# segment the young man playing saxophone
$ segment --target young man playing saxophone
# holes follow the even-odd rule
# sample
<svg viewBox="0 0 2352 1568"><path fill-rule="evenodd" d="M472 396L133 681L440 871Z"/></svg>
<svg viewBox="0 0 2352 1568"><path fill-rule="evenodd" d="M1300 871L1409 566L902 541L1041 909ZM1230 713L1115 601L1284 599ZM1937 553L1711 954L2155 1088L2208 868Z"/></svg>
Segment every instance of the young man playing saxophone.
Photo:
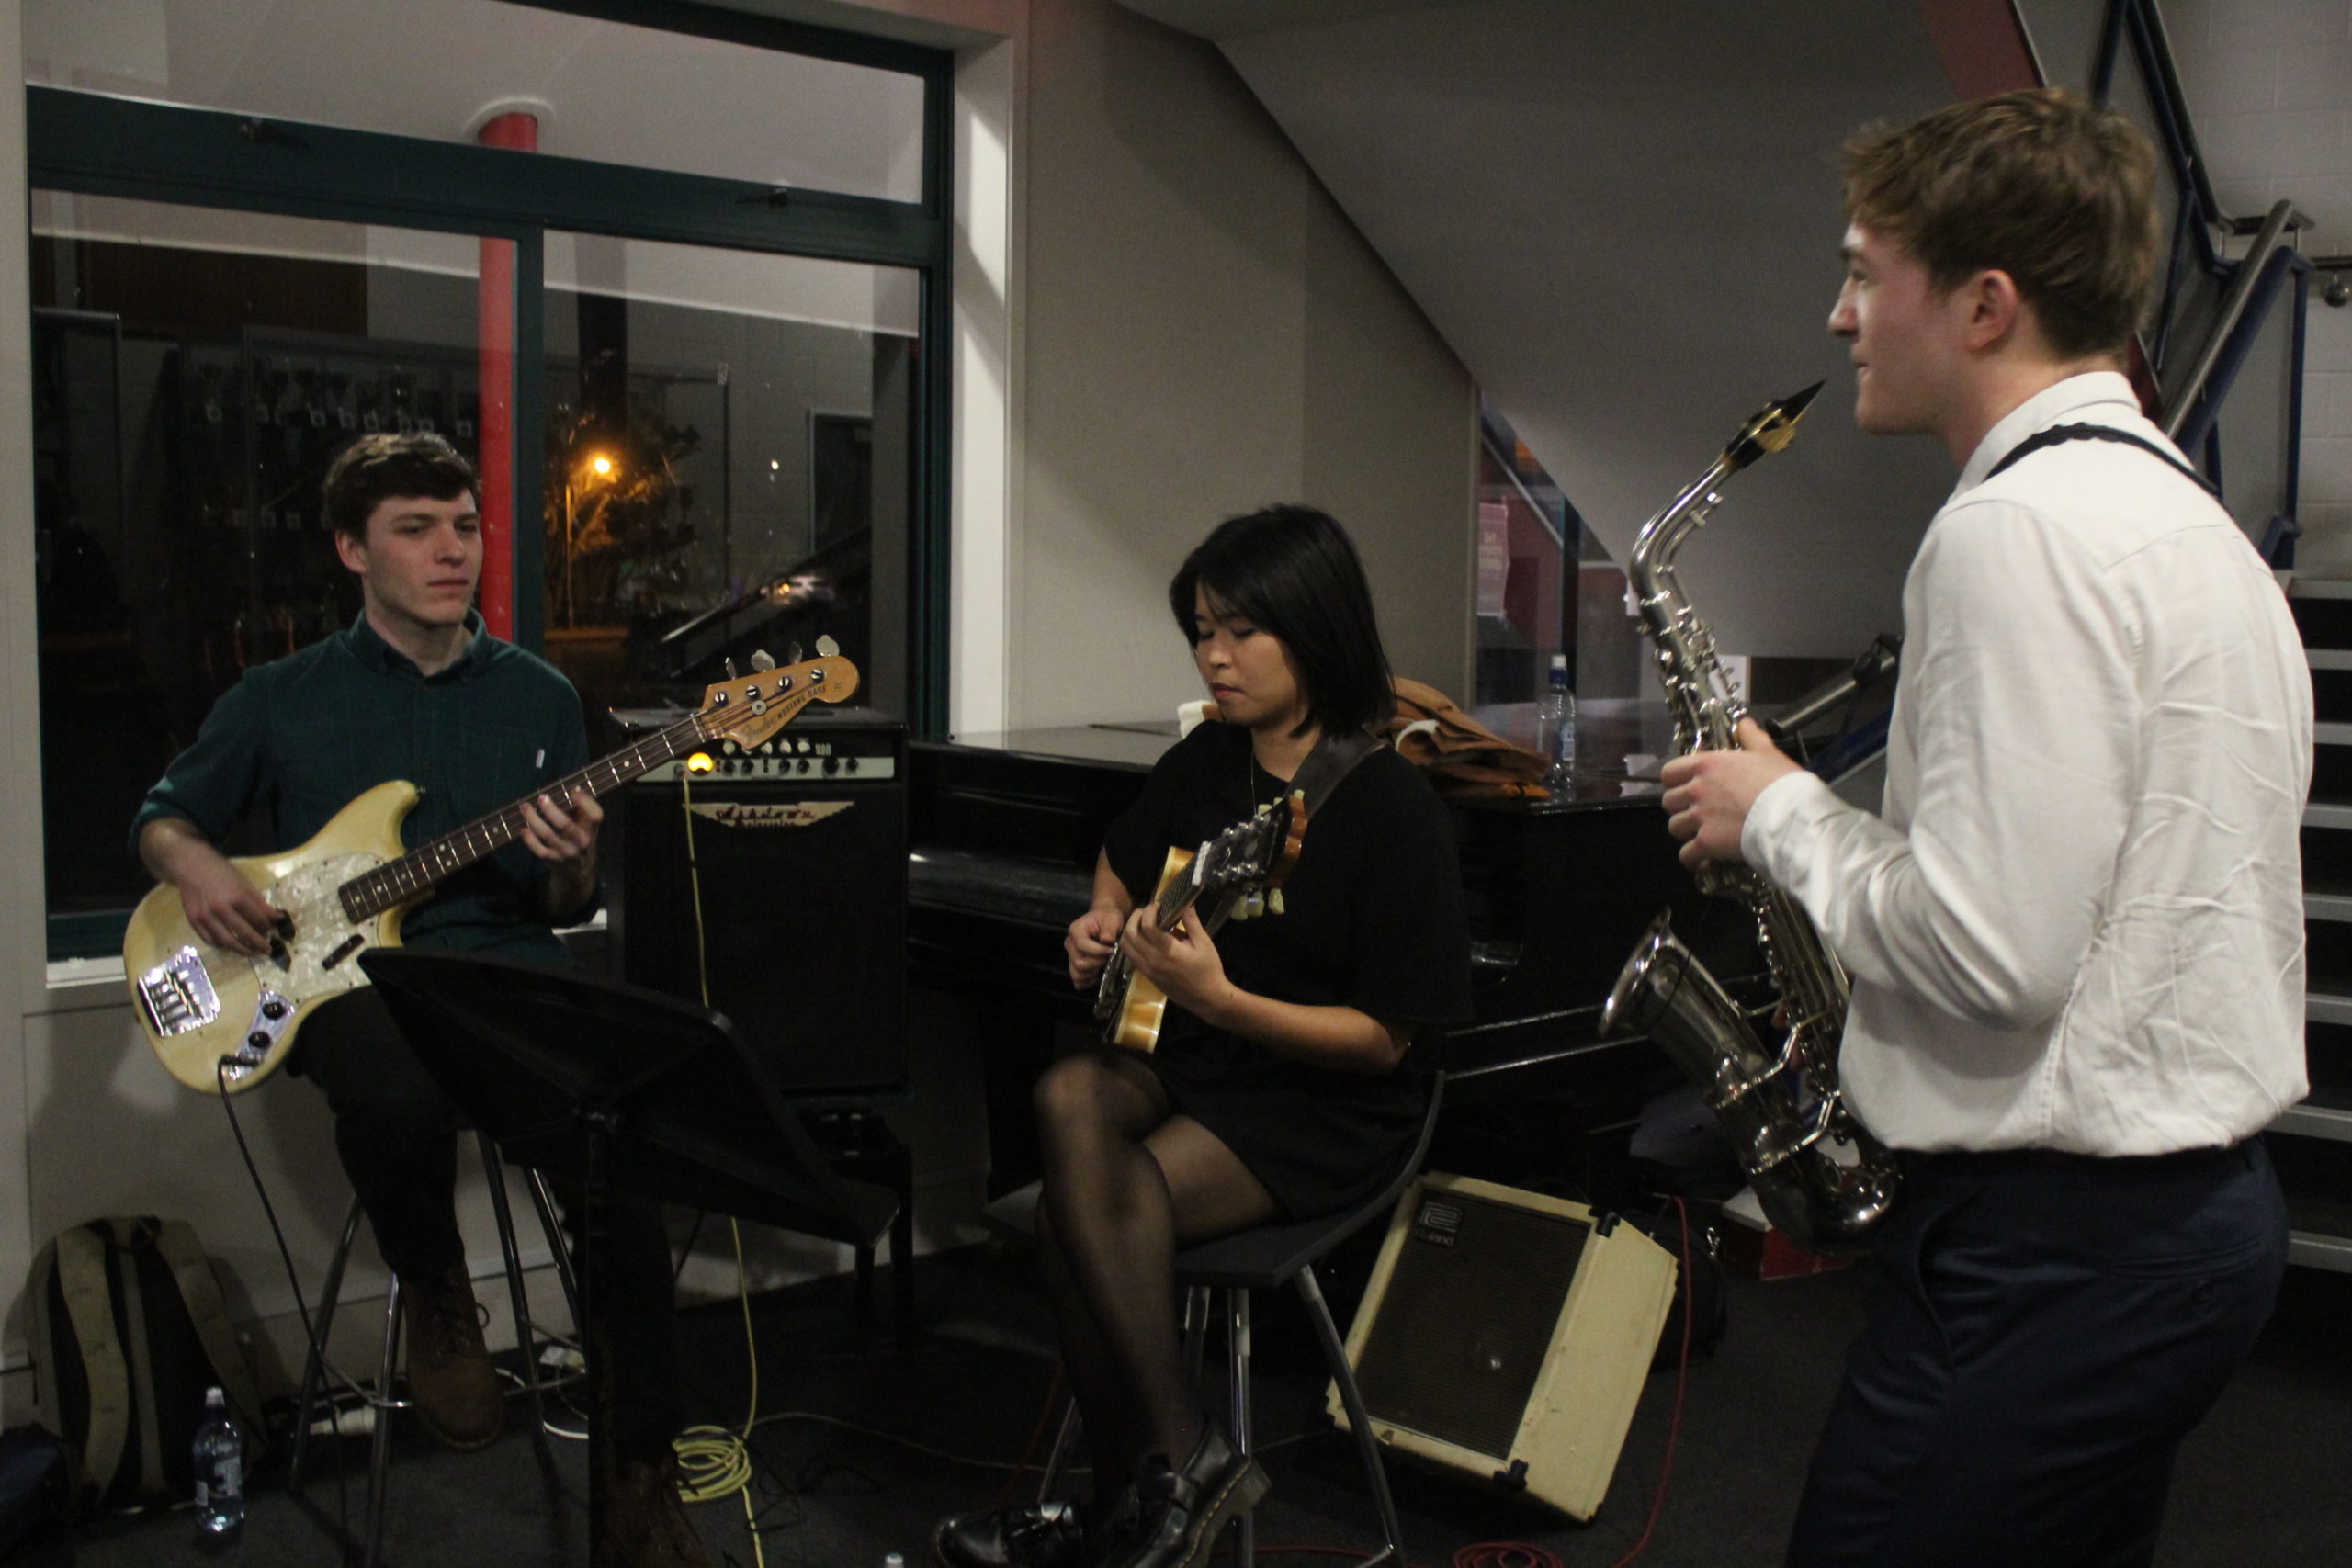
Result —
<svg viewBox="0 0 2352 1568"><path fill-rule="evenodd" d="M1698 753L1668 764L1665 802L1686 863L1746 859L1798 897L1854 977L1841 1070L1850 1104L1903 1162L1905 1196L1874 1243L1867 1320L1814 1460L1789 1552L1790 1563L2107 1568L2150 1562L2175 1453L2237 1367L2268 1314L2285 1261L2287 1222L2257 1133L2305 1092L2299 822L2311 772L2312 703L2305 660L2281 594L2242 534L2136 404L2121 354L2151 306L2156 239L2150 149L2120 116L2046 89L1954 106L1902 130L1870 129L1847 148L1845 280L1828 323L1858 366L1857 421L1872 433L1936 435L1961 478L1924 537L1905 588L1905 649L1881 816L1846 807L1746 725L1740 750Z"/></svg>

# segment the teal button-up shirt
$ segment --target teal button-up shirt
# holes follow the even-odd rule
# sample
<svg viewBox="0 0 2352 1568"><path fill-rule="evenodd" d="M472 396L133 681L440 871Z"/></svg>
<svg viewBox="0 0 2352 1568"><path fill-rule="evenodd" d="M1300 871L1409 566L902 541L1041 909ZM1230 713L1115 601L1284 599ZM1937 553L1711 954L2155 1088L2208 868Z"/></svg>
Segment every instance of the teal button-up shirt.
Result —
<svg viewBox="0 0 2352 1568"><path fill-rule="evenodd" d="M470 644L455 664L429 677L376 634L363 612L351 627L278 660L252 669L217 702L194 742L148 793L132 826L133 841L148 821L166 815L186 818L217 844L256 802L267 805L276 849L305 843L357 795L387 780L408 779L423 792L401 835L412 850L586 765L585 727L575 689L551 664L488 634L469 613ZM453 876L402 921L402 942L557 964L569 960L538 908L546 872L518 841Z"/></svg>

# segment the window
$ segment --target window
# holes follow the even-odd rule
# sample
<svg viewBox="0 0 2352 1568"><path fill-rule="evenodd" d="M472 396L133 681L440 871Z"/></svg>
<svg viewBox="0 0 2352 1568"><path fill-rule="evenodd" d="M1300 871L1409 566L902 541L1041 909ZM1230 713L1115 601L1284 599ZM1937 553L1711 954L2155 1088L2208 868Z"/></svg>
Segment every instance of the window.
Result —
<svg viewBox="0 0 2352 1568"><path fill-rule="evenodd" d="M502 512L512 544L512 636L568 669L594 716L609 705L694 696L729 660L833 636L865 674L865 697L929 730L944 722L945 355L930 351L945 322L944 55L698 9L727 39L683 37L556 8L447 0L399 8L398 28L287 54L280 33L237 39L230 8L32 0L25 10L35 292L37 512L52 956L111 951L144 878L123 850L134 803L240 671L345 625L357 602L319 517L318 479L342 441L370 427L439 429L483 466L485 515ZM481 102L512 105L530 88L605 96L542 105L540 152L477 147L445 120L382 130L454 78ZM268 7L284 36L383 24L394 8L313 3ZM765 101L786 80L796 93L855 91L868 110L823 128ZM419 96L369 88L411 51L427 37L439 74ZM680 103L677 62L699 61L700 102ZM552 28L573 40L560 69L536 52ZM128 705L159 716L147 727L106 722ZM459 11L480 50L448 49ZM732 104L731 141L704 122Z"/></svg>

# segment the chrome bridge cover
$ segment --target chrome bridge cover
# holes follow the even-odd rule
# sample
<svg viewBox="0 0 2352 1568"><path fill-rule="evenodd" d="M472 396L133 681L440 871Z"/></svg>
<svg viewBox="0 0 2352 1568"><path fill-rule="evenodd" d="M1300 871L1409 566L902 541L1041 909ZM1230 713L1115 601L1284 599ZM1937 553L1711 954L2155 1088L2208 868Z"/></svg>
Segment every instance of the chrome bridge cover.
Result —
<svg viewBox="0 0 2352 1568"><path fill-rule="evenodd" d="M217 1020L221 1007L202 960L193 946L185 946L141 976L134 988L150 1029L160 1037L168 1037L199 1029Z"/></svg>

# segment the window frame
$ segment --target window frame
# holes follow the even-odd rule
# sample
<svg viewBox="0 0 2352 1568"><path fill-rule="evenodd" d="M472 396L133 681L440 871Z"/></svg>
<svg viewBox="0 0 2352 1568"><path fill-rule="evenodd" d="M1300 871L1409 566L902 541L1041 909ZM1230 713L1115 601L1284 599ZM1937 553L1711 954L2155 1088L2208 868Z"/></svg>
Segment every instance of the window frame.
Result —
<svg viewBox="0 0 2352 1568"><path fill-rule="evenodd" d="M906 268L918 274L921 297L910 431L907 606L908 725L919 738L945 734L949 694L952 267L953 56L945 51L673 0L511 0L534 7L913 74L923 85L921 200L905 202L347 129L28 84L25 87L28 184L58 191L474 235L516 243L514 341L519 365L544 360L544 234L552 230ZM514 401L515 516L537 518L545 500L537 440L547 412L539 377L517 376ZM101 955L118 948L128 913L48 915L50 958ZM543 595L517 592L514 640L537 652L545 648ZM514 581L536 584L545 570L537 529L514 530Z"/></svg>

